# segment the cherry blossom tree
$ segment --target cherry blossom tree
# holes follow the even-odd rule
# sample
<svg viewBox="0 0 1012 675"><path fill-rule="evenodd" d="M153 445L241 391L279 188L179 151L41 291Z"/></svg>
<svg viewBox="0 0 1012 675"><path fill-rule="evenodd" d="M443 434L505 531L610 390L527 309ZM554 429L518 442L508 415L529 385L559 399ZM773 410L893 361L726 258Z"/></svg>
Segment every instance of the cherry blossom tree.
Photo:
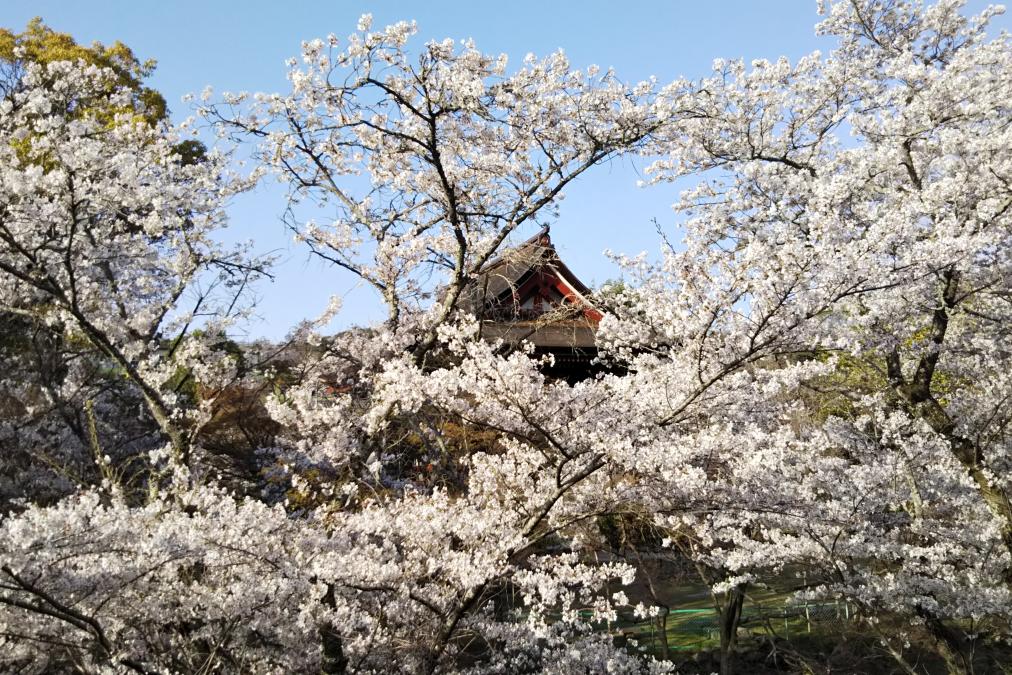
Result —
<svg viewBox="0 0 1012 675"><path fill-rule="evenodd" d="M605 338L636 374L627 380L645 416L667 431L666 443L689 455L663 451L706 472L705 489L715 501L696 513L664 516L675 531L692 533L705 560L728 571L725 588L798 564L824 575L812 592L853 598L872 615L897 613L929 626L953 673L970 668L952 621L1007 617L1012 575L1012 512L1009 505L1009 253L1012 158L1009 147L1012 62L1007 35L988 41L985 31L994 8L971 20L960 13L962 2L943 1L924 9L913 2L856 0L832 4L818 30L840 40L830 55L812 54L797 63L718 61L712 78L671 86L683 113L666 126L653 150L667 156L653 165L656 182L699 174L703 182L683 194L676 208L686 215L684 248L669 247L660 263L625 260L637 284L629 284L604 327Z"/></svg>
<svg viewBox="0 0 1012 675"><path fill-rule="evenodd" d="M19 464L20 478L6 498L5 537L15 546L4 548L2 604L14 613L3 616L5 642L25 636L36 645L63 644L58 631L34 633L25 612L79 634L66 642L69 662L84 663L97 654L112 654L102 623L72 607L77 586L62 598L52 583L37 584L39 567L23 567L13 552L36 550L12 531L25 523L14 515L72 491L84 491L55 507L89 520L96 486L121 509L146 497L158 501L161 488L186 485L197 449L192 442L207 417L214 394L188 401L180 385L197 378L209 393L236 377L236 361L216 350L224 323L242 309L243 290L263 269L241 251L225 251L210 237L223 223L222 201L243 185L225 180L226 158L209 153L199 162L180 155L181 134L162 124L132 118L134 91L118 82L115 73L83 62L55 61L45 65L30 62L0 103L0 147L4 168L0 183L0 304L7 315L24 316L29 325L45 326L42 338L60 342L27 350L6 345L3 381L6 437L36 463ZM91 555L85 544L70 555L74 569ZM100 547L103 536L83 531L81 540ZM130 112L111 120L105 115L118 106ZM80 102L101 100L108 106L88 109ZM53 485L42 470L52 470L63 482ZM44 658L36 661L37 668L58 667ZM60 582L59 565L46 581ZM35 368L54 371L36 378ZM16 649L9 664L21 662ZM152 427L162 440L153 442Z"/></svg>
<svg viewBox="0 0 1012 675"><path fill-rule="evenodd" d="M307 43L308 73L294 70L291 96L257 96L252 108L228 117L229 107L244 104L243 96L208 110L224 133L249 133L263 141L261 159L293 183L293 200L312 198L342 216L325 227L304 223L297 229L315 250L374 284L387 302L390 319L384 325L331 338L315 336L313 322L297 335L320 350L297 376L297 384L283 389L269 403L284 432L278 447L264 449L277 471L268 474L262 500L245 501L215 485L193 444L206 412L182 406L170 382L183 362L201 383L229 381L235 367L209 350L205 340L175 338L197 311L172 315L187 286L200 281L202 269L241 273L243 282L257 271L214 250L210 238L227 191L216 157L192 167L174 161L166 131L129 126L101 129L62 116L42 127L35 161L12 166L44 185L11 202L16 208L103 207L88 222L80 242L74 212L66 229L52 235L54 279L36 279L14 234L36 236L28 226L11 234L14 247L4 269L18 281L10 304L33 305L36 293L55 306L60 317L97 344L140 394L168 440L168 457L153 453L152 464L168 461L176 471L160 482L150 477L147 497L127 495L114 477L55 505L33 504L5 521L2 633L12 646L11 664L148 671L228 668L247 670L643 670L642 658L613 649L608 635L593 630L593 622L613 619L615 607L629 601L611 589L629 581L634 570L623 563L593 564L566 542L601 510L596 496L610 494L601 437L582 438L575 425L554 420L554 410L570 409L571 422L601 407L608 392L547 382L535 363L522 352L508 357L477 339L476 326L457 315L464 286L517 228L548 213L562 191L578 174L618 153L636 149L663 121L667 111L651 100L652 84L626 88L611 73L572 72L561 53L543 61L532 60L508 78L503 60L486 57L469 45L429 44L416 67L408 64L406 24L350 37L346 52L325 57L321 42ZM438 488L412 479L399 468L408 430L420 438L424 453L440 448L454 455L460 478ZM492 438L476 451L457 444L430 421L454 416L459 428L491 432ZM61 179L92 176L81 199L66 195ZM68 63L53 92L88 81ZM368 171L373 185L356 199L352 171ZM19 96L35 102L53 94L28 81ZM7 117L11 136L34 124L34 118ZM425 285L424 275L445 269L445 283ZM343 88L327 84L342 68L349 78ZM33 102L32 116L51 109Z"/></svg>
<svg viewBox="0 0 1012 675"><path fill-rule="evenodd" d="M371 33L367 16L341 52L336 37L304 44L302 65L292 62L291 95L229 95L205 111L222 132L257 139L260 157L292 190L291 227L316 253L372 284L387 304L388 318L382 327L322 341L323 355L305 368L299 384L271 400L272 412L285 429L277 461L299 486L299 498L317 507L349 542L355 565L345 561L318 574L328 585L327 601L339 608L353 602L358 615L370 617L360 632L336 621L327 625L347 651L376 664L397 662L426 673L475 659L508 671L548 667L547 654L580 640L600 642L575 609L590 606L594 620L609 616L624 598L597 594L607 581L629 577L627 565L591 566L577 557L539 556L563 531L569 537L603 509L591 495L609 495L601 437L587 438L579 426L607 401L608 391L591 384L579 389L548 382L525 353L508 356L477 339L477 328L458 311L466 287L520 227L549 217L564 187L595 164L640 147L671 113L648 83L626 88L611 72L573 71L561 53L539 61L530 56L516 73L506 75L506 60L481 54L471 43L429 42L416 58L404 50L414 26L404 23ZM434 486L407 471L418 459L459 475L450 485ZM494 435L492 442L474 447L446 433L447 422ZM575 658L572 667L602 659L600 645ZM525 597L526 626L517 623L512 597ZM307 200L329 221L301 220ZM380 620L390 639L376 642ZM620 500L605 496L609 509Z"/></svg>
<svg viewBox="0 0 1012 675"><path fill-rule="evenodd" d="M1012 63L1007 36L987 39L988 13L969 20L953 0L926 8L899 0L844 0L828 6L819 30L838 39L838 49L797 62L718 62L712 78L626 87L611 72L573 71L563 55L527 59L516 71L468 43L434 42L410 51L411 23L373 31L366 16L354 36L306 42L287 94L208 94L202 110L221 135L256 143L256 179L270 172L290 187L289 225L310 250L371 284L388 307L385 323L329 336L319 334L339 304L293 334L307 356L281 377L266 404L281 432L257 454L265 469L257 489L240 495L210 470L197 441L209 412L173 392L180 366L213 388L235 379L238 367L207 339L181 337L210 310L210 336L259 267L212 244L231 185L221 156L186 164L172 151L176 131L147 125L106 125L60 113L53 100L107 77L98 69L54 62L40 88L35 69L1 110L0 302L18 311L39 313L101 351L161 430L167 448L151 454L143 490L127 490L114 472L52 504L28 498L0 520L0 659L23 671L452 672L664 672L674 667L614 644L607 629L621 610L645 619L658 611L624 591L639 570L603 545L602 521L642 521L698 565L722 602L722 670L728 673L744 590L783 574L805 573L804 597L847 597L907 671L902 635L881 628L919 624L933 636L951 672L970 671L975 634L1007 637L1012 584L1009 494L1009 323ZM595 165L628 151L651 156L656 183L699 174L701 183L680 197L685 242L666 245L659 259L625 258L626 283L610 290L598 344L616 368L577 384L551 380L526 349L484 341L461 300L484 267L523 227L550 219L566 185ZM223 307L201 292L193 311L181 304L188 290L218 280L231 292Z"/></svg>
<svg viewBox="0 0 1012 675"><path fill-rule="evenodd" d="M101 453L118 466L159 443L156 426L148 416L133 413L144 404L135 391L110 371L103 355L86 340L80 340L45 318L45 312L18 307L15 311L3 311L1 322L6 377L2 383L4 456L0 463L0 500L29 496L36 501L57 498L78 486L99 480L94 456L97 438L101 438ZM28 62L41 66L32 80L32 87L49 87L47 63L71 60L112 70L103 87L77 87L50 101L67 118L100 120L103 124L147 122L153 126L164 122L167 113L164 101L156 91L144 87L141 80L152 71L153 63L141 63L125 45L118 43L110 47L95 43L88 47L78 45L71 36L54 31L35 18L20 35L0 29L0 93L7 99L26 86L25 69ZM202 145L189 139L176 147L196 158ZM29 154L29 136L15 141L23 159ZM58 68L52 77L61 77Z"/></svg>
<svg viewBox="0 0 1012 675"><path fill-rule="evenodd" d="M5 176L3 186L2 241L3 307L8 311L40 319L96 349L142 396L147 413L154 419L181 461L187 462L194 423L177 415L174 393L165 387L178 368L194 363L209 384L225 376L230 361L206 358L207 344L186 338L194 321L220 319L240 308L238 295L262 269L239 252L222 251L209 235L223 224L222 203L233 188L222 180L225 158L211 155L197 162L182 160L178 135L125 116L113 125L77 105L100 92L109 99L109 109L132 102L132 89L115 86L115 73L82 63L56 62L48 65L29 64L19 86L12 88L2 104ZM224 311L213 305L218 290L225 290ZM205 322L205 333L214 334L217 328Z"/></svg>

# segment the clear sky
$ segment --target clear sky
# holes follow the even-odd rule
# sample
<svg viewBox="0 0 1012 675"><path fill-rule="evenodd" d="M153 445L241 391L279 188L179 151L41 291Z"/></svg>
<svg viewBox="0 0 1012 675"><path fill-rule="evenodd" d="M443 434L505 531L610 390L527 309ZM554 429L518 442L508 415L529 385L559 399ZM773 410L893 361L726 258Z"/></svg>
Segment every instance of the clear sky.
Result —
<svg viewBox="0 0 1012 675"><path fill-rule="evenodd" d="M177 120L191 113L180 97L210 85L217 91L286 91L284 59L298 54L301 40L353 33L359 14L372 12L375 26L413 18L420 25L417 46L430 39L473 37L484 52L507 53L515 65L530 51L541 56L562 47L576 68L593 64L615 68L619 77L631 83L655 75L661 83L682 76L706 76L714 57L775 58L784 55L793 60L816 49L828 50L832 45L815 37L813 28L818 19L815 0L622 0L518 0L490 2L458 0L398 1L331 0L327 2L252 0L233 2L202 0L3 0L0 4L0 26L19 30L35 15L57 30L71 33L80 43L124 41L142 59L155 58L159 65L150 83L164 94ZM637 189L639 164L628 159L594 169L566 192L559 219L552 225L553 240L569 267L592 287L619 274L601 252L606 249L632 254L658 248L653 219L671 227L675 220L669 206L676 198L672 185ZM276 281L260 287L259 321L249 327L250 336L282 337L298 320L320 313L333 293L347 298L338 327L382 317L378 300L345 274L313 261L282 227L283 193L269 186L232 204L230 238L255 240L258 250L281 253ZM976 13L987 4L980 0L969 0L968 9ZM1012 28L1008 15L995 22L997 28Z"/></svg>

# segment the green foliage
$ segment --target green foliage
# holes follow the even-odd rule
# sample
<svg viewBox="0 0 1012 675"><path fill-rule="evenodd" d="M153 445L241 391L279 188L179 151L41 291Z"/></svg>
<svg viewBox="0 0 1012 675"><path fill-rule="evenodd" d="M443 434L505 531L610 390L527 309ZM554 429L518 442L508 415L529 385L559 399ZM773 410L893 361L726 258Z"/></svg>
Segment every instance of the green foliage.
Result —
<svg viewBox="0 0 1012 675"><path fill-rule="evenodd" d="M96 41L89 46L79 45L71 35L55 31L44 23L40 17L35 17L20 34L0 27L0 94L8 93L17 87L26 65L32 63L44 66L59 61L80 61L115 73L106 90L85 99L78 98L68 102L67 114L74 117L90 117L98 120L110 128L124 114L133 123L156 125L167 121L169 112L164 97L156 90L143 83L153 72L157 63L152 59L141 61L128 46L118 41L108 46ZM205 146L197 140L185 140L176 145L175 152L183 164L192 164L201 161L207 152ZM122 90L132 92L129 105L111 105L109 95ZM21 140L26 156L31 147L31 138Z"/></svg>
<svg viewBox="0 0 1012 675"><path fill-rule="evenodd" d="M109 89L125 88L134 92L131 109L111 106L99 97L93 100L78 102L74 113L96 115L110 123L116 115L124 112L131 113L134 119L152 124L166 120L168 111L164 97L157 91L143 84L143 80L151 75L155 67L154 60L140 61L129 47L118 41L109 46L95 41L90 47L78 44L71 35L54 31L44 23L39 16L30 21L24 31L17 33L0 27L0 57L6 76L5 87L15 86L18 75L27 63L48 64L59 61L83 61L88 64L111 70L116 76Z"/></svg>

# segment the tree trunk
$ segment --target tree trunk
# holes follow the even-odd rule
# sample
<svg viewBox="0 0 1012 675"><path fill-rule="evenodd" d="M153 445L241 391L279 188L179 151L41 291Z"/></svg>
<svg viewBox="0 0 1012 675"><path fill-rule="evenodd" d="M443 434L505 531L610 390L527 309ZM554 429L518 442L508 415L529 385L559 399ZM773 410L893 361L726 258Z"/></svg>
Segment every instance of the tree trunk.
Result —
<svg viewBox="0 0 1012 675"><path fill-rule="evenodd" d="M660 650L662 660L668 660L669 656L669 646L667 632L667 626L669 615L669 609L665 606L661 615L657 617L656 622L660 631Z"/></svg>
<svg viewBox="0 0 1012 675"><path fill-rule="evenodd" d="M894 646L890 637L884 635L880 632L876 630L880 643L890 655L901 669L907 675L919 675L914 668L906 659L903 655L901 651Z"/></svg>
<svg viewBox="0 0 1012 675"><path fill-rule="evenodd" d="M343 644L340 636L333 628L329 622L320 628L320 634L322 646L322 654L321 673L328 675L342 675L347 672L348 661L343 649Z"/></svg>
<svg viewBox="0 0 1012 675"><path fill-rule="evenodd" d="M927 628L935 641L935 650L945 663L948 675L967 675L972 672L972 667L967 658L964 642L955 630L944 624L942 620L930 614L922 613Z"/></svg>
<svg viewBox="0 0 1012 675"><path fill-rule="evenodd" d="M720 650L720 675L730 675L731 671L732 652L736 642L738 627L745 596L745 585L740 585L732 588L724 594L723 602L719 608Z"/></svg>

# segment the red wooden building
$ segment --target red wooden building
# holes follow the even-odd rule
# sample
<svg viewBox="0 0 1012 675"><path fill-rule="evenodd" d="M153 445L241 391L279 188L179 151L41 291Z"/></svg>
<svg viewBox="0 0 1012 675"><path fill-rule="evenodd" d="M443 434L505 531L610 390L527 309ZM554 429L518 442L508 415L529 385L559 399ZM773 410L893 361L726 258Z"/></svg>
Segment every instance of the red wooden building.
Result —
<svg viewBox="0 0 1012 675"><path fill-rule="evenodd" d="M596 327L603 316L594 305L590 291L561 260L550 239L547 225L535 236L489 263L475 281L470 284L464 298L463 307L479 317L483 337L490 340L501 339L512 345L525 340L535 345L535 355L553 354L555 365L547 369L548 374L570 380L583 379L594 371L593 362L597 355L595 340Z"/></svg>

